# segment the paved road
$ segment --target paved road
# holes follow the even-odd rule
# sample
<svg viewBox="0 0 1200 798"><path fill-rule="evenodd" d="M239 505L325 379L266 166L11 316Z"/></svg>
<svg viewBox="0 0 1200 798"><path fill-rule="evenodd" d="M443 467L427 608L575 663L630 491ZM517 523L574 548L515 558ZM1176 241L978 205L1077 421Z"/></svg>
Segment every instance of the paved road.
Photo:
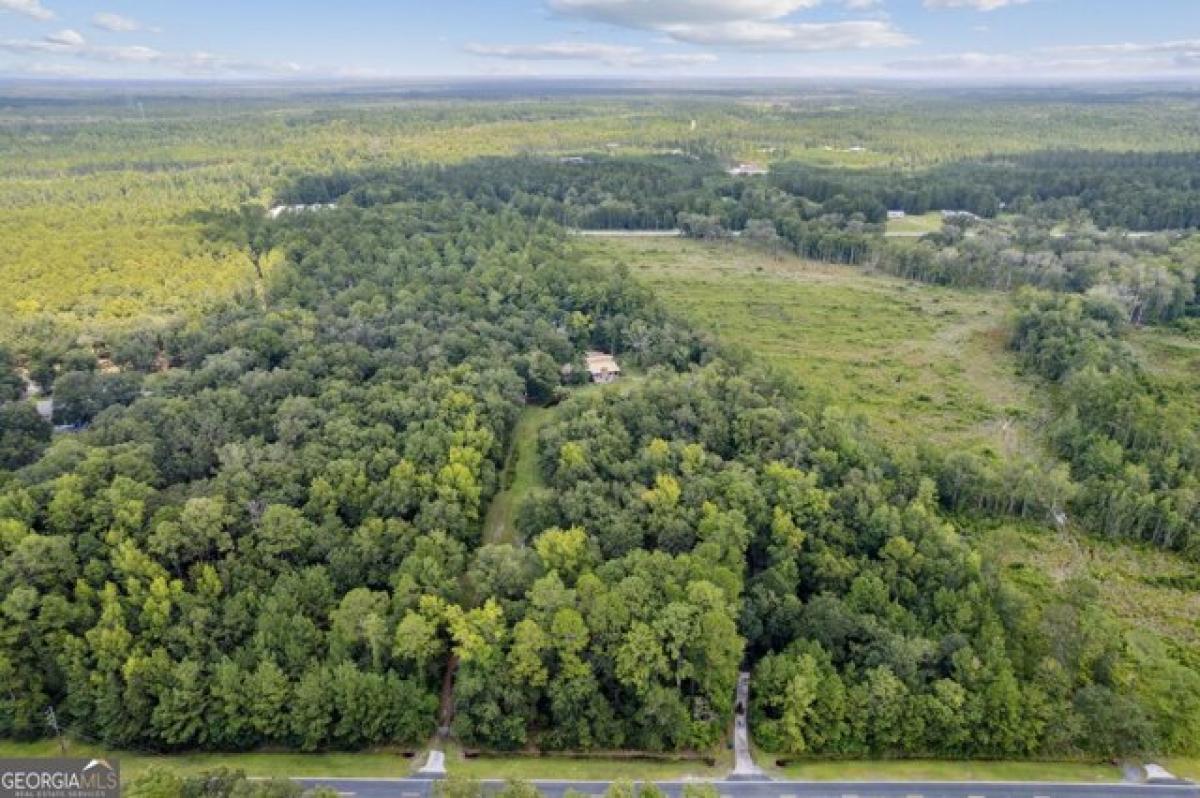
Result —
<svg viewBox="0 0 1200 798"><path fill-rule="evenodd" d="M714 781L721 798L1200 798L1200 786L1152 786L1137 784L1102 784L1096 785L1053 783L978 782L966 783L930 782L816 782L759 781ZM430 779L296 779L305 787L325 786L334 789L344 798L429 798L437 781ZM569 789L587 796L601 797L611 782L591 781L533 781L545 798L562 798ZM686 782L655 782L670 798L679 798ZM495 792L505 785L500 781L484 781L487 792Z"/></svg>

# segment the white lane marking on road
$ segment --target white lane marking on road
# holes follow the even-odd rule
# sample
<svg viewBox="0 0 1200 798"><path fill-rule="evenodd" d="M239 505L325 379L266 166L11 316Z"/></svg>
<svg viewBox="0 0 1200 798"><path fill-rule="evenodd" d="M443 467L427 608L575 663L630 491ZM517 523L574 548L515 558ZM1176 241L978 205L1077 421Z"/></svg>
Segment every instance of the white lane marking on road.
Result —
<svg viewBox="0 0 1200 798"><path fill-rule="evenodd" d="M778 797L781 798L796 798L798 797L794 794L783 794Z"/></svg>
<svg viewBox="0 0 1200 798"><path fill-rule="evenodd" d="M342 798L351 798L357 794L354 792L348 792L338 791L336 795L342 796Z"/></svg>
<svg viewBox="0 0 1200 798"><path fill-rule="evenodd" d="M416 792L402 792L401 794L402 798L420 798L420 793Z"/></svg>
<svg viewBox="0 0 1200 798"><path fill-rule="evenodd" d="M905 797L908 798L922 798L924 797L920 794L909 794Z"/></svg>
<svg viewBox="0 0 1200 798"><path fill-rule="evenodd" d="M858 794L843 794L841 798L858 798Z"/></svg>

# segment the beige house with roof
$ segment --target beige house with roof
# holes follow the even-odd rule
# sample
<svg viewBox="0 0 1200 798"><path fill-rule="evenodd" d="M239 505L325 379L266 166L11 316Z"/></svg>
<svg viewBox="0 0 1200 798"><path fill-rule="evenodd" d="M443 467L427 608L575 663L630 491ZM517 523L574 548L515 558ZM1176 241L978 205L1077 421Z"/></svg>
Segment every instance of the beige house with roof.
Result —
<svg viewBox="0 0 1200 798"><path fill-rule="evenodd" d="M621 374L620 368L612 355L597 351L587 351L584 357L586 368L593 382L605 384L614 382Z"/></svg>

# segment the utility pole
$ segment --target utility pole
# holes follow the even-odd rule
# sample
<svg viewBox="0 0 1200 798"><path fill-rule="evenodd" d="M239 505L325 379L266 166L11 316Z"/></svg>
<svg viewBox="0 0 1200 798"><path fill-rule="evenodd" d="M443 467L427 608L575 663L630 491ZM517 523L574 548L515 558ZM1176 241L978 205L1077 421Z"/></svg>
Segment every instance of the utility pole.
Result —
<svg viewBox="0 0 1200 798"><path fill-rule="evenodd" d="M65 755L66 753L66 744L57 720L56 712L53 706L49 706L46 712L46 723L54 732L58 740L60 748L60 752Z"/></svg>

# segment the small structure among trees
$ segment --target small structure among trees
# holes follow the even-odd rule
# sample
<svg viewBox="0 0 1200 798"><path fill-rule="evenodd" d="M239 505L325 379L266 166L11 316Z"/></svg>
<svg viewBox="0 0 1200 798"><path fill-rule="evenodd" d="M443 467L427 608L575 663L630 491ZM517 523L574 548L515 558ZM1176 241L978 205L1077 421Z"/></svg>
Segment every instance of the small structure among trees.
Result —
<svg viewBox="0 0 1200 798"><path fill-rule="evenodd" d="M737 177L756 176L760 176L769 174L769 168L757 163L749 162L744 162L738 164L727 170L729 175Z"/></svg>
<svg viewBox="0 0 1200 798"><path fill-rule="evenodd" d="M606 384L614 382L621 374L621 370L613 355L597 351L587 351L585 355L585 365L593 383Z"/></svg>

